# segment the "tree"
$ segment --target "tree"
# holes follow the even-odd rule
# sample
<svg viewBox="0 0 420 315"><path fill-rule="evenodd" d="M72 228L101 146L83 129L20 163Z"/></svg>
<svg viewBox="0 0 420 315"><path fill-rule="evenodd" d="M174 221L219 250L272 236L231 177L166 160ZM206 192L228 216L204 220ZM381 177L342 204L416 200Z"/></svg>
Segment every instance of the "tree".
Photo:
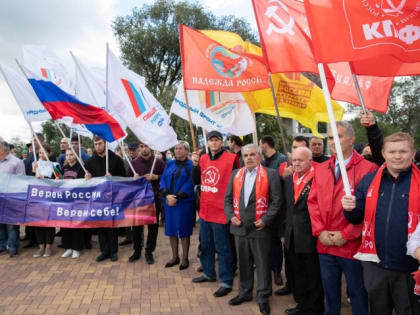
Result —
<svg viewBox="0 0 420 315"><path fill-rule="evenodd" d="M196 29L210 29L231 31L237 33L245 40L257 43L257 36L252 30L248 22L244 19L228 16L217 17L212 13L204 9L201 4L187 1L159 0L151 4L146 4L139 8L134 8L130 15L123 17L117 17L112 24L113 29L121 49L123 61L127 67L146 78L147 87L168 111L176 92L176 86L182 78L178 31L178 24L181 23ZM180 138L191 142L188 122L172 115L172 126Z"/></svg>

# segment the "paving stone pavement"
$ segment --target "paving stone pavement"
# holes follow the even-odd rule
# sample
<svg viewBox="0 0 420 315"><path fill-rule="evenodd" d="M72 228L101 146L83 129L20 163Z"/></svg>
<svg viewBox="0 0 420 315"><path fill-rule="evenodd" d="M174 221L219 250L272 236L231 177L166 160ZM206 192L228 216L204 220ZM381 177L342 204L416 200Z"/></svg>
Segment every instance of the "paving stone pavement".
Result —
<svg viewBox="0 0 420 315"><path fill-rule="evenodd" d="M214 298L212 293L218 289L218 283L193 284L190 279L200 275L196 270L199 265L199 261L196 256L198 240L198 229L196 228L191 240L190 259L190 268L180 271L178 267L164 268L165 263L170 259L170 248L168 238L164 236L164 228L160 228L157 249L155 253L155 264L149 265L145 262L143 254L141 259L135 263L129 263L128 258L132 253L131 245L119 247L119 259L116 263L109 260L99 263L94 262L99 252L97 239L94 235L93 249L83 251L79 259L65 258L60 257L64 250L55 246L61 239L56 236L53 256L46 258L32 258L36 248L21 249L19 255L12 258L5 254L0 255L0 292L0 314L174 314L233 314L244 315L259 314L258 306L255 301L232 307L228 305L228 300L237 295L238 277L235 277L233 293L221 298ZM271 314L284 314L284 310L295 305L292 296L278 297L273 295L270 299ZM343 302L342 314L351 314L351 309L347 302ZM278 288L273 285L273 290Z"/></svg>

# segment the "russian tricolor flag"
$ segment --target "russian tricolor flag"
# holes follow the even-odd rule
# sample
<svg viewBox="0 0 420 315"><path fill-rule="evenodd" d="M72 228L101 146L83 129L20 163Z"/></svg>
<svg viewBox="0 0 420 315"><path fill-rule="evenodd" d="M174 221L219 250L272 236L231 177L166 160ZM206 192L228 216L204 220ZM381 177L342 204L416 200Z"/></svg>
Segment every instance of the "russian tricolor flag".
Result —
<svg viewBox="0 0 420 315"><path fill-rule="evenodd" d="M113 142L125 136L125 132L117 121L104 110L98 107L81 102L73 96L65 92L53 83L48 81L33 79L28 79L33 89L45 108L50 114L53 120L69 117L73 118L73 123L78 124L84 124L89 131L99 136L109 142Z"/></svg>

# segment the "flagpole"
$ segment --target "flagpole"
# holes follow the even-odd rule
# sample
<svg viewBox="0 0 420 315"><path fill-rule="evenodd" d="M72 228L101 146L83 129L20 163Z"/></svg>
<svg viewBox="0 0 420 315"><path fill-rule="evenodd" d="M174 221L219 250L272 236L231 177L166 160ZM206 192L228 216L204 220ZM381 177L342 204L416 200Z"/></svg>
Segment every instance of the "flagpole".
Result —
<svg viewBox="0 0 420 315"><path fill-rule="evenodd" d="M186 103L188 119L189 123L190 131L192 139L193 147L193 152L196 152L197 150L197 144L196 142L194 130L192 122L191 113L188 98L187 92L185 88L184 87L184 92Z"/></svg>
<svg viewBox="0 0 420 315"><path fill-rule="evenodd" d="M274 89L273 80L272 82L272 77L271 73L268 73L269 80L270 82L270 86L272 94L273 100L275 106L276 112L277 121L279 126L282 143L283 149L285 154L287 155L287 148L283 131L282 124L283 126L282 119L279 114L278 104L277 101Z"/></svg>
<svg viewBox="0 0 420 315"><path fill-rule="evenodd" d="M59 125L55 120L54 123L59 130L62 135L67 141L67 142L69 145L69 147L75 156L77 160L80 164L85 173L89 173L88 172L85 167L83 161L81 159L76 153L72 145L71 144L70 140L66 137L63 131Z"/></svg>
<svg viewBox="0 0 420 315"><path fill-rule="evenodd" d="M40 141L31 124L27 119L22 109L21 110L24 116L24 118L28 124L34 137L38 143L40 147L48 161L50 161L47 153ZM18 99L15 94L14 90L12 89L10 84L2 68L0 66L1 72L2 72L5 79L17 102ZM22 66L16 58L15 60L18 66L28 81L28 77ZM36 150L34 140L33 142L33 147L34 159L36 162Z"/></svg>
<svg viewBox="0 0 420 315"><path fill-rule="evenodd" d="M155 150L154 153L154 159L151 169L150 174L154 174L153 173L155 167L157 156L156 152L159 152Z"/></svg>
<svg viewBox="0 0 420 315"><path fill-rule="evenodd" d="M120 144L122 143L119 141L118 140L118 144L122 151L123 155L127 161L131 170L133 173L134 176L136 173L134 168L131 162L124 149L124 146Z"/></svg>
<svg viewBox="0 0 420 315"><path fill-rule="evenodd" d="M201 128L203 133L204 142L206 153L210 152L208 151L207 138L207 132L203 127Z"/></svg>
<svg viewBox="0 0 420 315"><path fill-rule="evenodd" d="M35 149L35 142L34 138L35 136L34 132L32 128L32 126L30 126L32 137L31 142L32 140L32 146L33 148L32 152L34 157L34 161L37 162L37 159ZM29 125L29 122L28 123Z"/></svg>
<svg viewBox="0 0 420 315"><path fill-rule="evenodd" d="M109 43L106 43L106 86L106 110L108 113L109 97L108 83L109 69ZM105 154L106 162L106 174L109 174L109 163L108 144L106 140L105 142L105 146L106 156Z"/></svg>
<svg viewBox="0 0 420 315"><path fill-rule="evenodd" d="M253 144L258 145L258 138L256 124L256 116L254 111L253 116L254 124L255 128L255 132L252 133Z"/></svg>
<svg viewBox="0 0 420 315"><path fill-rule="evenodd" d="M82 158L82 154L81 141L81 137L79 133L78 136L78 142L79 154L80 158Z"/></svg>
<svg viewBox="0 0 420 315"><path fill-rule="evenodd" d="M367 112L365 104L361 91L360 87L358 82L357 75L352 72L352 75L354 83L359 99L361 106L365 115L367 114Z"/></svg>
<svg viewBox="0 0 420 315"><path fill-rule="evenodd" d="M328 87L325 72L323 63L318 63L318 67L323 90L330 122L330 125L333 136L336 151L340 169L341 174L343 181L345 193L347 196L351 196L351 190L349 181L344 162L343 154L339 138L337 129L336 122L333 111L331 102L331 98Z"/></svg>

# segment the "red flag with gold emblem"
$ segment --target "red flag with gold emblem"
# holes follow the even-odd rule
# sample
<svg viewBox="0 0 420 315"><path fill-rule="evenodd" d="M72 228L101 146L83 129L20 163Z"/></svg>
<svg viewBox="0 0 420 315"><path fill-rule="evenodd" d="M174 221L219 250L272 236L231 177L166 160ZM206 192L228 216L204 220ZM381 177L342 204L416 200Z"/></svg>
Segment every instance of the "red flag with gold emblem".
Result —
<svg viewBox="0 0 420 315"><path fill-rule="evenodd" d="M383 76L395 76L420 74L420 5L419 0L305 0L305 7L313 43L313 48L316 60L320 62L332 63L343 61L350 61L356 74Z"/></svg>
<svg viewBox="0 0 420 315"><path fill-rule="evenodd" d="M206 90L226 92L244 92L269 88L267 68L262 57L251 54L235 52L229 49L198 31L180 24L179 28L181 57L183 73L184 88L190 90Z"/></svg>

